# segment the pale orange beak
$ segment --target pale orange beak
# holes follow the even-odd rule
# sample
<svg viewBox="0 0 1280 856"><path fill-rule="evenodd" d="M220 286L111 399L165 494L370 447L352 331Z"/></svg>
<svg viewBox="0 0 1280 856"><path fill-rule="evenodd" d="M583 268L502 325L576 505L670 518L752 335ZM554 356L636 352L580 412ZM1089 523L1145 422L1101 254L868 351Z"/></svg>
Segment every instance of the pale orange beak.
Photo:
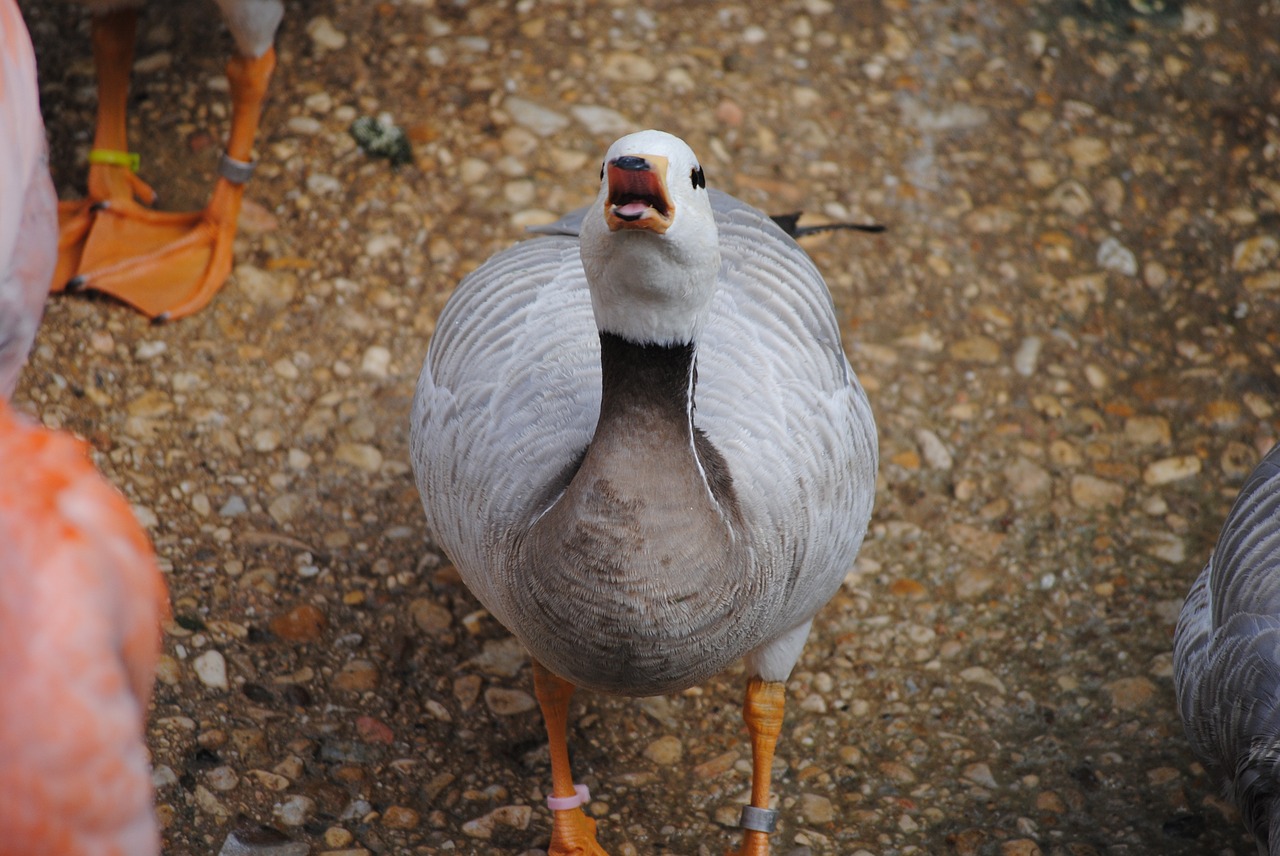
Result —
<svg viewBox="0 0 1280 856"><path fill-rule="evenodd" d="M611 231L624 229L647 230L663 235L674 219L674 206L667 192L667 177L668 162L665 157L649 155L626 155L614 159L606 165L608 193L605 203L605 221Z"/></svg>

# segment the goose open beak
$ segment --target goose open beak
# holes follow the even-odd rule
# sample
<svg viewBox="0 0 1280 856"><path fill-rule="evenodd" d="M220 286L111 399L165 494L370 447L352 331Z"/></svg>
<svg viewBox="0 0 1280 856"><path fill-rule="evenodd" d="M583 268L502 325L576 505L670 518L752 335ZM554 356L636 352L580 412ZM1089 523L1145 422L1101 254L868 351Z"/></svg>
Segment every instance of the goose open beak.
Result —
<svg viewBox="0 0 1280 856"><path fill-rule="evenodd" d="M667 192L667 174L668 162L665 157L650 155L626 155L614 159L606 165L608 192L605 204L605 220L610 230L630 229L647 230L663 235L674 219L674 206Z"/></svg>

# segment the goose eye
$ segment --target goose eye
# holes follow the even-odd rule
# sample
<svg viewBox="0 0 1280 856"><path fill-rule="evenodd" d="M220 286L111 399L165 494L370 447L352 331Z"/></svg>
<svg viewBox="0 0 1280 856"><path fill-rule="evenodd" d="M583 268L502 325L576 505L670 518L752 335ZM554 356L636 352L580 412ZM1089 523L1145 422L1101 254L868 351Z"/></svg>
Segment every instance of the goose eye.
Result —
<svg viewBox="0 0 1280 856"><path fill-rule="evenodd" d="M700 166L694 168L691 172L691 183L694 188L705 188L705 178L703 170Z"/></svg>
<svg viewBox="0 0 1280 856"><path fill-rule="evenodd" d="M600 181L603 181L604 177L605 169L603 161L600 168Z"/></svg>

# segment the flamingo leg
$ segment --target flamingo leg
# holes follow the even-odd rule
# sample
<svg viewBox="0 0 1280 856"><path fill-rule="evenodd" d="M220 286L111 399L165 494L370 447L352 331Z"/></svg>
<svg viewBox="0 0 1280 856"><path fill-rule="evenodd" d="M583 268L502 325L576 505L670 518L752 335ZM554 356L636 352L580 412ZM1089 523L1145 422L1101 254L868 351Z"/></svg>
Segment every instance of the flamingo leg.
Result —
<svg viewBox="0 0 1280 856"><path fill-rule="evenodd" d="M781 682L772 682L753 677L748 682L743 714L751 739L753 755L752 792L750 806L767 814L769 809L773 759L783 723L785 700L785 685ZM729 852L728 856L769 856L769 832L758 829L746 829L741 848Z"/></svg>
<svg viewBox="0 0 1280 856"><path fill-rule="evenodd" d="M552 773L552 795L557 798L573 799L576 792L570 765L567 743L567 723L569 702L575 690L575 686L552 673L535 660L533 666L535 695L541 707L548 735ZM554 824L548 856L608 856L595 838L596 822L584 814L580 808L553 811Z"/></svg>
<svg viewBox="0 0 1280 856"><path fill-rule="evenodd" d="M123 163L91 163L87 200L60 206L61 233L59 262L52 288L91 289L107 293L158 320L174 320L202 309L222 286L231 269L233 241L262 106L275 62L274 48L257 57L233 56L226 69L233 103L232 121L221 173L206 209L191 213L157 212L138 202L153 202L156 194ZM117 11L94 19L94 45L100 95L95 150L126 151L125 110L137 13Z"/></svg>

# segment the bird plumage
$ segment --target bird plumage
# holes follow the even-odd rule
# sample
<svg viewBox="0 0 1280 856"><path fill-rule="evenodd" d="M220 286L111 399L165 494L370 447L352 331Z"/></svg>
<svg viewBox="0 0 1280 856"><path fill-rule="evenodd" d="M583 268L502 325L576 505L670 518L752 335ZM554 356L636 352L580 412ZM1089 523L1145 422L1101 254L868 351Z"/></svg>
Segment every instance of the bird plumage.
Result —
<svg viewBox="0 0 1280 856"><path fill-rule="evenodd" d="M864 534L874 494L876 442L870 407L843 353L829 293L809 257L764 214L724 194L710 191L722 256L714 298L698 343L694 422L725 459L752 542L738 546L752 561L739 572L754 575L753 599L729 645L711 650L696 637L680 640L678 627L664 643L669 658L682 661L680 682L634 685L636 695L670 691L703 680L751 652L771 680L783 679L798 657L809 622L847 574ZM430 530L482 602L538 655L554 663L573 658L581 639L560 643L565 626L522 627L517 616L518 541L565 483L595 432L601 393L600 341L576 237L555 235L521 243L495 256L461 283L439 320L414 403L413 454ZM574 604L585 611L621 608L607 599ZM588 582L574 589L585 599L593 596ZM637 633L647 619L637 614Z"/></svg>
<svg viewBox="0 0 1280 856"><path fill-rule="evenodd" d="M34 52L20 13L13 0L0 0L0 152L5 153L0 159L0 399L7 399L15 390L21 370L38 328L56 258L57 242L57 199L49 173L47 149L39 103Z"/></svg>
<svg viewBox="0 0 1280 856"><path fill-rule="evenodd" d="M749 679L743 713L754 748L751 803L743 812L744 842L738 856L765 855L777 813L770 809L770 768L782 724L786 679L801 653L814 616L845 578L865 534L875 490L878 442L869 403L843 352L831 297L810 258L768 216L727 195L707 190L703 169L683 140L647 130L616 141L606 154L596 203L541 231L548 233L496 255L461 282L438 320L415 396L411 427L412 460L430 531L476 596L532 653L535 691L548 731L554 821L549 856L601 855L593 821L579 810L586 790L573 782L566 743L567 704L576 686L635 696L672 692L695 685L744 657Z"/></svg>
<svg viewBox="0 0 1280 856"><path fill-rule="evenodd" d="M1174 666L1175 688L1184 728L1197 757L1241 811L1244 822L1256 838L1260 854L1280 855L1280 524L1280 449L1278 445L1263 458L1247 479L1229 513L1211 557L1193 585L1181 611L1175 635Z"/></svg>
<svg viewBox="0 0 1280 856"><path fill-rule="evenodd" d="M13 0L0 0L0 152L0 306L0 853L28 856L156 856L161 843L153 810L150 765L144 739L145 718L160 646L159 621L168 613L167 592L146 537L123 497L95 471L84 443L40 426L14 411L7 403L38 327L57 250L57 210L47 166L31 45Z"/></svg>
<svg viewBox="0 0 1280 856"><path fill-rule="evenodd" d="M0 673L5 679L0 698L0 828L4 835L0 850L32 856L142 856L159 853L144 725L159 648L159 620L168 613L166 589L146 538L123 497L98 475L82 442L31 423L0 400L0 574Z"/></svg>

